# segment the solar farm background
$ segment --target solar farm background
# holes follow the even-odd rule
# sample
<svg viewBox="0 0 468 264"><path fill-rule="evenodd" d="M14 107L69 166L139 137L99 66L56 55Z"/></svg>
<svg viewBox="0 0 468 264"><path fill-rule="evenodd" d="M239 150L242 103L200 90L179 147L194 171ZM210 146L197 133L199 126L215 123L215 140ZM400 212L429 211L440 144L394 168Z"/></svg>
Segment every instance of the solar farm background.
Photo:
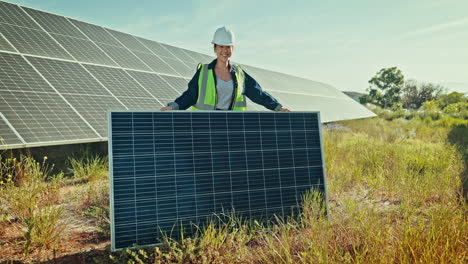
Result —
<svg viewBox="0 0 468 264"><path fill-rule="evenodd" d="M0 134L2 138L1 149L103 141L107 141L107 110L156 110L172 101L186 90L188 81L194 74L198 63L208 63L214 58L208 55L135 36L73 19L5 2L0 1ZM324 122L373 116L374 114L339 91L329 85L293 76L241 64L243 69L254 77L264 89L277 98L284 106L296 111L320 111ZM266 109L249 101L249 110L264 110Z"/></svg>

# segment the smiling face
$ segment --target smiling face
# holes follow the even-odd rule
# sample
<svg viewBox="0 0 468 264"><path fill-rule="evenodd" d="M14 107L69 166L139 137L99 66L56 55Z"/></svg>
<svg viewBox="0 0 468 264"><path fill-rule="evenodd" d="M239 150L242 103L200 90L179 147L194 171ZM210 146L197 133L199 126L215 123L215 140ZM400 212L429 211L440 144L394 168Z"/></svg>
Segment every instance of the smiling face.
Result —
<svg viewBox="0 0 468 264"><path fill-rule="evenodd" d="M223 45L215 45L214 50L217 56L218 63L219 62L225 63L228 62L233 52L233 46Z"/></svg>

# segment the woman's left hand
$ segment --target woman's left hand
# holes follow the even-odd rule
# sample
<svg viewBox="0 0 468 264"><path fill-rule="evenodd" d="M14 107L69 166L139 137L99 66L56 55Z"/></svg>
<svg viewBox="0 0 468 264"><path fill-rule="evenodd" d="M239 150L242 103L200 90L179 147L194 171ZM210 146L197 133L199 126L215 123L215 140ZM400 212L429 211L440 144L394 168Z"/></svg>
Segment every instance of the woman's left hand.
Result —
<svg viewBox="0 0 468 264"><path fill-rule="evenodd" d="M292 112L292 111L286 108L282 108L284 107L281 108L277 111L284 112Z"/></svg>

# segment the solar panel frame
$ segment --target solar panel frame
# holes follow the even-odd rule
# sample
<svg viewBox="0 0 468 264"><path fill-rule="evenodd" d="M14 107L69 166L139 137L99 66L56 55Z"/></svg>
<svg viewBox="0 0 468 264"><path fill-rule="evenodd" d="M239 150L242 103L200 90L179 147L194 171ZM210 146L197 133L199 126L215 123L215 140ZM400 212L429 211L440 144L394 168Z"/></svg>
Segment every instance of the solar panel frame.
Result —
<svg viewBox="0 0 468 264"><path fill-rule="evenodd" d="M146 222L146 224L143 222L141 229L147 232L146 237L142 237L138 235L138 227L139 223L137 223L136 218L138 214L137 209L137 188L135 184L135 190L131 192L129 188L125 195L133 198L134 199L129 201L134 204L135 210L123 215L119 216L115 215L115 211L116 201L114 195L115 186L114 177L114 156L113 143L112 145L113 140L112 121L111 123L113 113L123 113L134 114L132 113L149 114L158 113L158 111L139 110L141 111L117 111L109 112L108 115L109 120L108 125L109 136L108 138L109 142L108 146L109 150L109 161L110 191L111 189L110 195L111 215L110 213L111 225L111 247L113 251L119 250L123 249L127 247L133 247L134 243L129 243L131 242L140 241L139 245L151 246L160 245L160 243L154 243L154 232L159 232L155 226L154 228L154 222ZM324 155L322 137L322 132L321 127L320 116L319 112L313 112L308 111L304 112L294 112L294 114L308 114L313 113L317 115L317 119L315 121L317 124L317 132L319 143L319 156L320 163L319 167L320 169L318 173L322 176L317 184L313 184L311 179L307 188L302 187L300 190L301 193L315 186L321 186L320 190L323 192L326 212L328 212L328 199L326 179L326 172ZM124 246L117 246L116 236L116 232L123 232L125 229L127 234L132 231L128 231L129 228L133 228L136 232L134 236L127 240L128 245ZM272 112L266 111L253 112L231 111L202 111L205 113L215 113L217 114L226 113L226 122L228 113L233 116L237 114L245 114L251 113L258 114L259 126L263 126L260 122L260 114L265 113L272 114ZM269 208L273 210L262 209L259 212L255 211L249 211L249 216L254 217L258 217L263 214L274 213L285 215L283 211L279 211L275 208ZM181 196L175 196L179 197L180 201L175 201L175 203L182 202L186 204L190 210L193 210L193 207L197 208L196 201L194 205L194 200L191 201L191 196L189 195L187 200ZM264 198L267 199L272 198L277 199L278 195L273 188L267 195L268 189L264 186L265 195ZM166 226L161 227L166 230L170 230L174 221L165 220L159 219L158 223L163 222ZM171 211L176 210L179 217L184 215L184 211L180 212L178 207L174 207L174 198L171 198L166 202L172 201L173 205L169 207ZM117 217L128 220L125 224L118 226L114 224ZM287 199L291 199L294 198L290 201L298 202L297 198L298 192L296 189L296 197L290 196L285 195L284 198ZM149 127L144 128L144 131L155 133L155 123L153 123L152 129ZM303 133L306 138L306 132L308 125L306 125L306 120L304 117L303 122L304 128ZM225 197L231 196L232 202L240 202L234 199L232 190L231 188L229 195ZM166 127L166 129L171 129L171 127L164 123L162 123L157 126L160 127ZM190 223L186 222L180 224L186 227L190 227ZM134 142L133 150L132 155L138 155L135 152L135 145L138 144ZM218 127L218 129L225 129L228 134L228 127ZM152 209L145 212L155 212L157 208L156 207ZM133 120L131 126L140 126L144 124L136 125ZM194 197L200 198L200 196L206 197L206 195L196 195L196 193ZM143 148L148 148L154 147L147 144ZM139 219L143 219L140 217L145 217L145 214L139 215ZM129 182L126 184L131 184L132 179L125 181ZM147 184L151 184L151 181L139 187L143 187ZM140 206L147 206L144 201ZM252 199L257 199L260 197L253 196ZM245 198L245 196L236 196L239 198ZM265 199L265 206L269 202ZM149 241L150 244L145 244L145 241ZM297 184L292 188L298 188ZM244 193L240 193L237 195L245 195ZM131 219L135 219L134 223L132 223ZM283 200L282 198L281 201L277 200L282 204ZM278 157L279 159L279 149L277 149L278 153ZM167 188L160 189L168 191ZM191 113L201 113L199 112L188 112ZM175 113L185 113L176 111ZM229 127L229 122L225 124ZM143 136L145 134L139 134L139 136ZM152 191L151 187L147 191ZM281 206L282 210L284 209L284 206ZM280 166L279 161L278 159L278 166ZM293 121L289 118L289 122ZM211 152L213 148L210 146ZM323 178L323 182L319 181ZM144 191L144 189L140 189L140 191ZM278 114L285 114L283 113L275 113ZM173 130L177 129L175 126ZM249 200L249 207L250 205L250 198ZM128 130L131 127L127 127ZM292 140L290 144L293 144ZM194 172L194 178L196 173ZM266 181L264 178L264 184ZM287 216L290 213L286 213ZM152 236L148 236L149 233ZM212 173L217 173L213 171ZM174 185L175 189L177 187ZM124 202L128 204L129 202ZM290 123L290 127L292 124ZM134 132L130 132L133 134ZM152 162L156 162L155 160ZM283 197L283 195L279 196ZM179 198L175 198L177 200ZM167 218L170 219L171 217ZM158 202L159 205L159 199Z"/></svg>

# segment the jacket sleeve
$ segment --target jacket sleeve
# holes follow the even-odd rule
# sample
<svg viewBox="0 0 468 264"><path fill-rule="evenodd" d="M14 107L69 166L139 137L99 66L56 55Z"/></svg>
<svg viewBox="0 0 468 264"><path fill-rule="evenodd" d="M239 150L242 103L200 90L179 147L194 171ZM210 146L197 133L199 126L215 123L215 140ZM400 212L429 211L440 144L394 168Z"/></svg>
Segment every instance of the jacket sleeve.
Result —
<svg viewBox="0 0 468 264"><path fill-rule="evenodd" d="M245 77L245 95L251 100L256 103L261 105L270 110L277 111L283 106L271 95L265 91L264 92L259 84L259 83L248 74L244 71Z"/></svg>
<svg viewBox="0 0 468 264"><path fill-rule="evenodd" d="M200 73L200 69L199 68L193 77L188 84L188 89L173 102L168 104L168 105L173 106L175 110L185 110L192 106L196 104L198 97L198 79Z"/></svg>

